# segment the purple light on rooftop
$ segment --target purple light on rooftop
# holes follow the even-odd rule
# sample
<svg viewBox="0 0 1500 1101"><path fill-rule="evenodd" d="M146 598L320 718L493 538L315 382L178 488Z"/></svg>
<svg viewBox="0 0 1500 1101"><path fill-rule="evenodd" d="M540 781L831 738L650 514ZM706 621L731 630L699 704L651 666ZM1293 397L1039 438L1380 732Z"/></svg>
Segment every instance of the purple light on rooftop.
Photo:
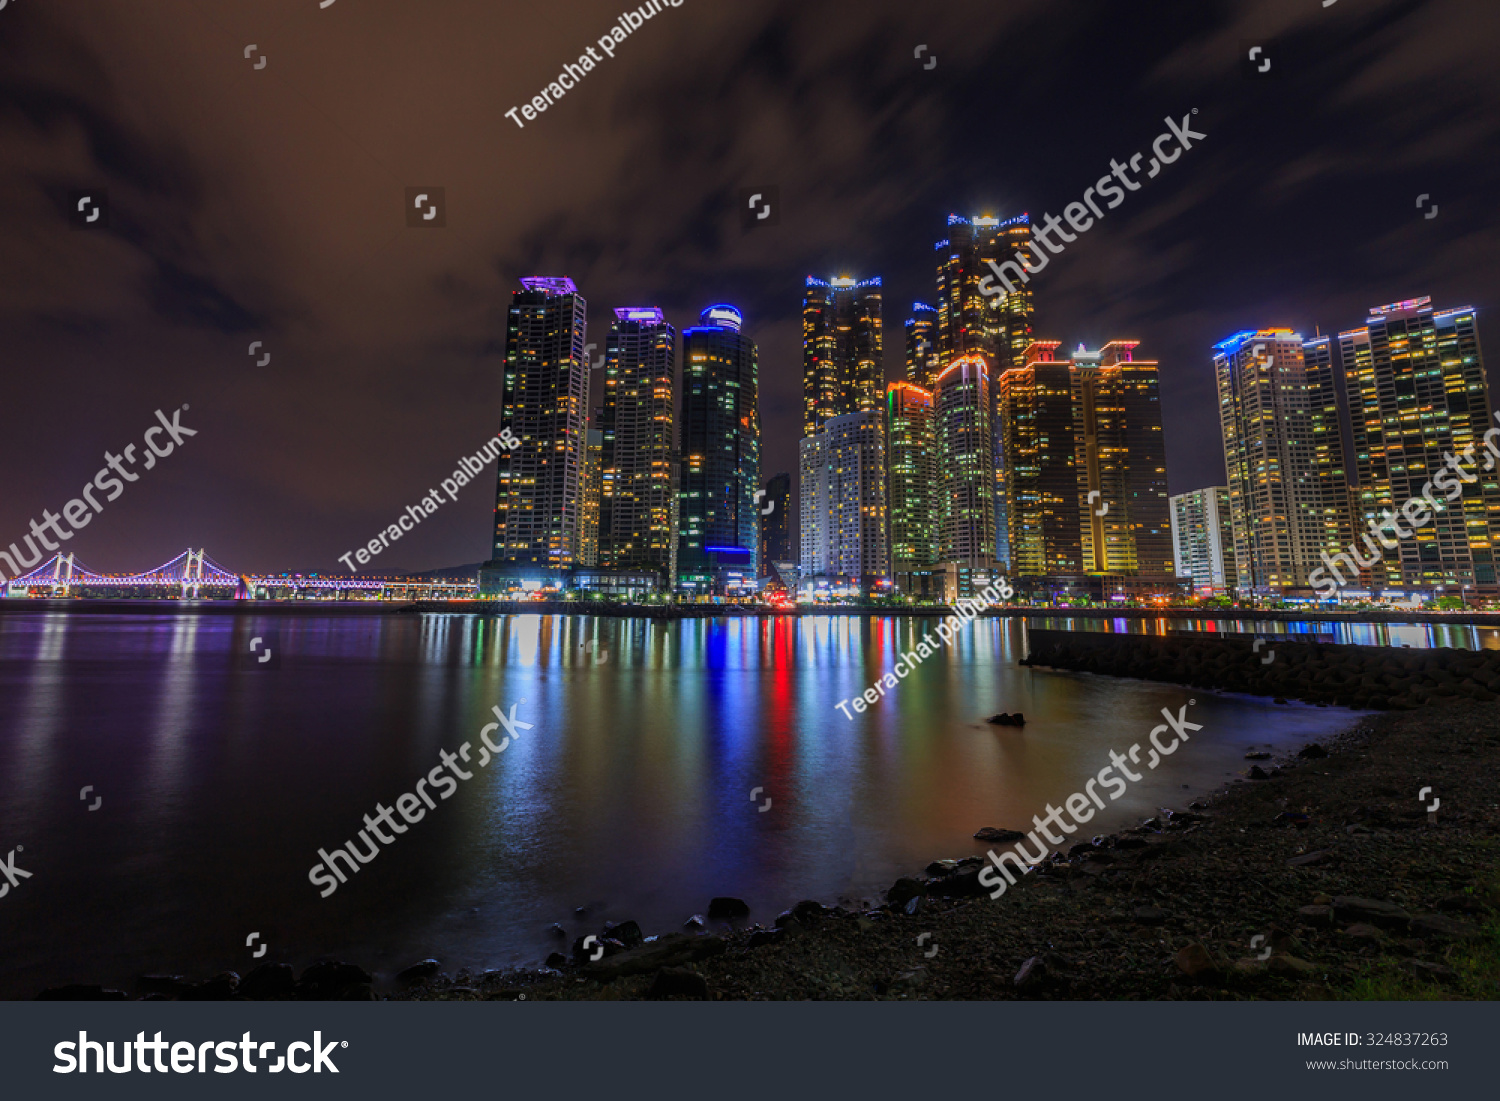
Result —
<svg viewBox="0 0 1500 1101"><path fill-rule="evenodd" d="M549 294L560 295L578 293L577 287L569 277L534 277L522 277L519 282L529 291L541 291Z"/></svg>
<svg viewBox="0 0 1500 1101"><path fill-rule="evenodd" d="M614 314L618 320L627 321L643 322L653 324L661 324L664 320L664 315L661 309L653 307L626 307L614 309Z"/></svg>

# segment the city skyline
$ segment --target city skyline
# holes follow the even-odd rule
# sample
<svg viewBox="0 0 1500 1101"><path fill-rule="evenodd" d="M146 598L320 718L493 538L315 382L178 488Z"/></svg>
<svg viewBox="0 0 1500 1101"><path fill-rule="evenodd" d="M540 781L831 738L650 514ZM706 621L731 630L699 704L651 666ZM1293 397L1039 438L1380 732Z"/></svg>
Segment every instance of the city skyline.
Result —
<svg viewBox="0 0 1500 1101"><path fill-rule="evenodd" d="M379 60L418 40L449 49L449 32L396 9L362 17L370 51L347 50L342 6L273 27L243 4L188 21L131 20L108 6L83 20L66 5L7 7L5 68L23 110L1 119L0 165L14 185L0 213L5 351L18 376L66 378L72 394L41 417L13 418L0 441L0 468L13 491L0 501L0 543L22 536L29 518L66 501L141 412L192 404L194 463L158 471L71 542L86 562L146 569L192 543L254 571L327 571L410 501L490 432L501 397L505 299L520 276L567 273L589 299L597 359L610 308L650 302L680 331L708 301L735 302L761 347L764 469L793 469L802 423L800 281L810 272L882 276L887 326L902 327L913 301L938 306L931 256L946 213L999 219L1056 214L1109 164L1191 110L1203 143L1035 276L1036 331L1096 347L1125 332L1159 360L1171 491L1221 483L1213 381L1202 351L1241 327L1341 332L1373 304L1420 295L1476 307L1481 339L1500 287L1486 205L1497 170L1468 151L1486 146L1500 113L1482 42L1431 33L1443 1L1414 10L1374 2L1266 17L1258 5L1169 3L1148 13L1102 10L1084 26L1042 2L925 13L874 3L860 24L829 27L824 4L714 10L686 5L523 130L502 114L577 51L567 21L463 5L467 41L485 44L487 64L454 63L434 82L394 79ZM382 557L382 568L422 569L484 561L492 498L473 486ZM990 117L1005 44L1041 40L1071 61L1008 90L1006 142L974 142ZM69 195L88 187L108 191L108 222L75 230L65 216ZM735 205L741 188L776 186L779 218L747 230ZM408 227L402 201L408 188L442 189L443 225ZM1247 79L1238 66L1244 39L1266 41L1277 79ZM884 382L905 377L904 333L884 341ZM196 59L188 98L158 75L181 58ZM259 71L227 46L243 37L271 60ZM1261 244L1269 237L1297 242L1298 264ZM578 18L616 18L605 4L579 3ZM910 46L925 42L940 63L925 71ZM557 181L552 165L589 164Z"/></svg>

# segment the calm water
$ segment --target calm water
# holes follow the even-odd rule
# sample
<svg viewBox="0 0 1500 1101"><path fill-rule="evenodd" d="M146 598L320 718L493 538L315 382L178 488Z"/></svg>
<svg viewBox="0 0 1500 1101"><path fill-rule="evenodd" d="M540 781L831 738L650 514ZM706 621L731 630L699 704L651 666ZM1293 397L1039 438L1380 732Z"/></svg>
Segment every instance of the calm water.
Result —
<svg viewBox="0 0 1500 1101"><path fill-rule="evenodd" d="M742 896L763 923L800 898L878 897L894 878L939 857L982 853L970 836L982 825L1019 827L1069 794L1189 697L1202 732L1088 826L1104 832L1218 786L1243 769L1248 746L1292 747L1351 722L1349 711L1282 706L1147 683L1018 668L1025 626L1017 620L977 621L867 713L848 720L834 705L865 690L935 620L844 618L657 622L580 617L93 615L0 615L0 851L31 874L0 900L0 997L32 997L41 987L71 980L127 984L140 972L210 973L335 954L386 974L432 954L450 970L536 963L557 945L545 931L556 920L575 937L608 920L637 919L648 933L674 930L717 894ZM378 802L390 806L466 740L475 744L495 705L533 726L470 779L325 900L307 878L320 850L352 840ZM244 665L252 637L269 639L276 667ZM985 726L984 715L1022 710L1025 730ZM258 962L245 942L252 931L270 948Z"/></svg>

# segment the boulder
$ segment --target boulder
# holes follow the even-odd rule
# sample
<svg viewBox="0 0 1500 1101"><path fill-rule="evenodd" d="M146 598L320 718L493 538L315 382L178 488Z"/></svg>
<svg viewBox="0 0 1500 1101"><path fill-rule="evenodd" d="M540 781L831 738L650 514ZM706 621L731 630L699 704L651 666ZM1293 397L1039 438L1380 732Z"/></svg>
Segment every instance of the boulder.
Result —
<svg viewBox="0 0 1500 1101"><path fill-rule="evenodd" d="M701 960L725 951L727 947L725 940L717 935L684 934L664 934L658 941L612 955L597 962L586 962L581 970L584 975L602 982L610 982L617 978L650 973L665 967L676 967Z"/></svg>
<svg viewBox="0 0 1500 1101"><path fill-rule="evenodd" d="M1010 842L1024 839L1027 835L1019 831L988 826L982 828L974 835L974 839L989 842Z"/></svg>
<svg viewBox="0 0 1500 1101"><path fill-rule="evenodd" d="M923 881L910 877L900 877L885 894L887 902L897 906L903 906L909 899L926 893L927 886Z"/></svg>
<svg viewBox="0 0 1500 1101"><path fill-rule="evenodd" d="M748 917L750 913L750 908L744 901L737 898L721 896L711 899L708 909L708 917L712 920L738 920Z"/></svg>
<svg viewBox="0 0 1500 1101"><path fill-rule="evenodd" d="M1185 976L1195 981L1206 980L1216 977L1221 971L1220 965L1201 943L1193 942L1180 949L1175 957L1175 965Z"/></svg>
<svg viewBox="0 0 1500 1101"><path fill-rule="evenodd" d="M1405 929L1411 918L1401 907L1392 902L1348 896L1338 896L1333 899L1332 905L1339 920L1357 922L1365 922L1385 928Z"/></svg>
<svg viewBox="0 0 1500 1101"><path fill-rule="evenodd" d="M603 934L606 939L612 939L618 941L626 948L635 947L644 942L644 936L637 922L632 920L619 923L607 923L603 928Z"/></svg>
<svg viewBox="0 0 1500 1101"><path fill-rule="evenodd" d="M285 1000L294 997L296 980L293 968L286 964L263 964L251 970L238 985L237 996L258 1000Z"/></svg>
<svg viewBox="0 0 1500 1101"><path fill-rule="evenodd" d="M646 997L655 1000L673 998L708 999L708 987L706 981L702 976L687 968L679 967L664 967L656 973Z"/></svg>
<svg viewBox="0 0 1500 1101"><path fill-rule="evenodd" d="M240 977L236 972L226 971L193 986L178 995L179 1000L207 1000L218 1001L229 1000L235 996L240 982Z"/></svg>
<svg viewBox="0 0 1500 1101"><path fill-rule="evenodd" d="M1477 938L1480 934L1479 929L1472 924L1439 914L1421 914L1410 919L1409 930L1413 935L1465 940Z"/></svg>

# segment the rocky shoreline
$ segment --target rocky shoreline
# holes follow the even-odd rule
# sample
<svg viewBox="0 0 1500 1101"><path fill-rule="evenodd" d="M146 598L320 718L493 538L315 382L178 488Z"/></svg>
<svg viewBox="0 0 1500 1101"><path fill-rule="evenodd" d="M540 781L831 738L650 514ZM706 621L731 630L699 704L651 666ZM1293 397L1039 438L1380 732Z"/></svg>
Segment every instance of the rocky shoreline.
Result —
<svg viewBox="0 0 1500 1101"><path fill-rule="evenodd" d="M984 844L1011 839L1008 822L982 829L985 841L954 842L968 852L898 880L880 903L852 909L806 901L756 924L738 899L716 899L682 931L647 937L634 921L607 925L536 970L444 973L438 960L425 960L382 982L353 964L323 960L300 974L276 964L193 983L176 976L142 976L135 996L154 999L457 1000L705 998L710 999L1275 999L1363 997L1497 997L1500 871L1495 843L1500 827L1500 705L1459 699L1450 706L1372 717L1330 742L1246 771L1250 778L1121 832L1056 851L996 901L978 883ZM125 992L70 986L45 992L43 998L127 998ZM1441 803L1434 814L1417 797L1422 787Z"/></svg>

